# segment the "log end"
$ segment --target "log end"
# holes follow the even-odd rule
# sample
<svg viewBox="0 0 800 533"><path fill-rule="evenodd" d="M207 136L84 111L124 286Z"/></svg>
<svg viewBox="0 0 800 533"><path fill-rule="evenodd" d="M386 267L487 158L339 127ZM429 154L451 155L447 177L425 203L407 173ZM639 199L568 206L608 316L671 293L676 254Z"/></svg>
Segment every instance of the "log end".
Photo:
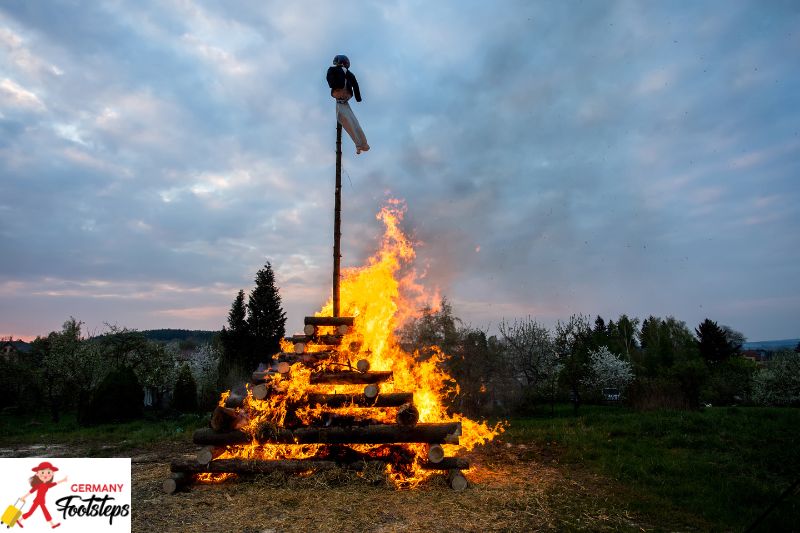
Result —
<svg viewBox="0 0 800 533"><path fill-rule="evenodd" d="M214 457L213 456L213 448L207 447L197 453L197 463L201 465L206 465L212 461Z"/></svg>
<svg viewBox="0 0 800 533"><path fill-rule="evenodd" d="M465 476L458 470L451 470L448 475L448 482L452 489L457 492L460 492L464 490L468 487L468 482Z"/></svg>
<svg viewBox="0 0 800 533"><path fill-rule="evenodd" d="M436 464L440 463L444 458L445 454L442 446L438 444L433 444L429 446L427 455L430 462Z"/></svg>
<svg viewBox="0 0 800 533"><path fill-rule="evenodd" d="M410 403L406 403L399 407L396 417L396 420L399 425L408 427L416 425L419 420L420 413L414 405Z"/></svg>
<svg viewBox="0 0 800 533"><path fill-rule="evenodd" d="M261 384L255 385L252 389L252 394L255 399L262 400L267 397L268 393L268 386L262 382Z"/></svg>
<svg viewBox="0 0 800 533"><path fill-rule="evenodd" d="M366 359L361 359L357 362L356 367L358 371L364 373L370 370L370 364L368 360Z"/></svg>
<svg viewBox="0 0 800 533"><path fill-rule="evenodd" d="M374 399L378 396L379 390L378 385L374 384L367 384L364 389L364 396L368 399Z"/></svg>
<svg viewBox="0 0 800 533"><path fill-rule="evenodd" d="M188 475L179 471L178 473L174 473L168 478L163 480L162 485L162 491L166 494L173 494L184 489L188 488L192 478Z"/></svg>
<svg viewBox="0 0 800 533"><path fill-rule="evenodd" d="M162 489L165 494L172 494L176 492L178 487L176 480L172 478L168 478L162 481Z"/></svg>

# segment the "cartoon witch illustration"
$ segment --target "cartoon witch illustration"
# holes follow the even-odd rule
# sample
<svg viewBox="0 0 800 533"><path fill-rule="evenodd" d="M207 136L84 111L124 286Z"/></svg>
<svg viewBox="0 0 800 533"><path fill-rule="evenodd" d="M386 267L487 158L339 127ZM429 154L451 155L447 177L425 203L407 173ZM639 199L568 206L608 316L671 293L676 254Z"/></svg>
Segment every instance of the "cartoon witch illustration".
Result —
<svg viewBox="0 0 800 533"><path fill-rule="evenodd" d="M49 489L67 481L67 476L57 482L53 482L54 474L58 469L49 462L45 461L32 469L35 474L29 480L31 487L30 491L21 497L23 503L30 494L36 493L32 507L17 521L17 525L22 528L22 519L27 519L33 514L37 507L41 507L42 512L46 521L50 524L51 528L55 528L61 526L60 522L55 524L52 522L52 518L45 505L45 495Z"/></svg>

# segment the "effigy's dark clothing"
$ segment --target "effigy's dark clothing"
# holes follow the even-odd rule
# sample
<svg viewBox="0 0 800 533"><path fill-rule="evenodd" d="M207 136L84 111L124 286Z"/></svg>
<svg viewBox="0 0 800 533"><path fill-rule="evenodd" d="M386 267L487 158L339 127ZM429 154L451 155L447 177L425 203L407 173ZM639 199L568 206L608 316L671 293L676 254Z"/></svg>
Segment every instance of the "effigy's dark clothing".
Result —
<svg viewBox="0 0 800 533"><path fill-rule="evenodd" d="M358 83L353 73L338 66L333 66L328 69L326 78L330 88L331 88L331 94L333 97L333 92L338 89L345 89L352 97L353 95L358 103L362 101Z"/></svg>

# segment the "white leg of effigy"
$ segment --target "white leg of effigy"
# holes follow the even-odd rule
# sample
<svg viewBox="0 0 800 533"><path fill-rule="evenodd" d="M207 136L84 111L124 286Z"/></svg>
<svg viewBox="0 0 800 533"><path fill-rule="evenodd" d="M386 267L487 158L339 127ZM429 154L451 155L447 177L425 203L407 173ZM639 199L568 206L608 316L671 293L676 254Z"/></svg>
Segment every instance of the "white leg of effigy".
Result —
<svg viewBox="0 0 800 533"><path fill-rule="evenodd" d="M347 102L337 102L336 106L337 114L337 119L356 145L357 154L370 149L365 135L355 115Z"/></svg>

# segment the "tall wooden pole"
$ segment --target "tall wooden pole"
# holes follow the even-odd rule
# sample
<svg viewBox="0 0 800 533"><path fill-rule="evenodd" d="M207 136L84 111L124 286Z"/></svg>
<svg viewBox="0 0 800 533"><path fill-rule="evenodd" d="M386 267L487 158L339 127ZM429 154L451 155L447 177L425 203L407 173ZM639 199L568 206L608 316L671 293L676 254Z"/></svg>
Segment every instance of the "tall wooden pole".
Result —
<svg viewBox="0 0 800 533"><path fill-rule="evenodd" d="M341 166L342 154L341 150L342 126L337 120L336 160L335 210L334 229L333 268L333 316L336 317L340 316L340 261L341 255L340 250L341 228Z"/></svg>

